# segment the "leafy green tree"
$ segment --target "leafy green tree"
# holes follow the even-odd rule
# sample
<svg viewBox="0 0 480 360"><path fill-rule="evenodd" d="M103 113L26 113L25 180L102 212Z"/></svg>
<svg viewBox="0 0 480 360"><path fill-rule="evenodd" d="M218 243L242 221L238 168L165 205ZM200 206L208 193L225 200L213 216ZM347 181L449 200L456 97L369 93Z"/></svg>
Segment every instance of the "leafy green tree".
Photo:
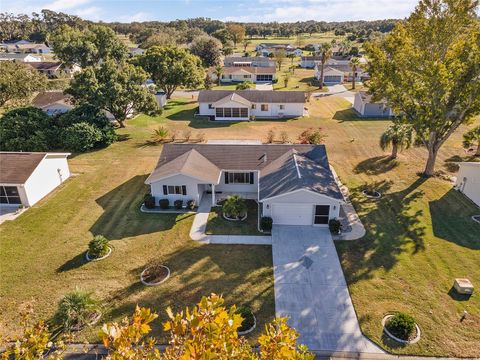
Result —
<svg viewBox="0 0 480 360"><path fill-rule="evenodd" d="M245 81L236 85L236 90L245 90L253 88L255 88L255 84L251 81Z"/></svg>
<svg viewBox="0 0 480 360"><path fill-rule="evenodd" d="M319 50L319 54L321 58L320 62L321 68L321 73L319 83L319 89L323 89L324 70L325 64L331 57L333 52L331 43L323 43Z"/></svg>
<svg viewBox="0 0 480 360"><path fill-rule="evenodd" d="M369 62L368 71L371 77L369 86L376 99L385 98L396 114L403 114L404 123L411 124L420 140L428 150L428 156L423 173L424 176L433 176L435 171L435 163L439 149L461 124L467 122L480 111L480 26L476 12L478 0L441 0L437 1L421 0L414 11L406 21L397 23L393 31L377 44L371 43L366 45Z"/></svg>
<svg viewBox="0 0 480 360"><path fill-rule="evenodd" d="M43 90L46 86L47 82L47 78L31 67L24 63L9 61L0 61L0 107L7 105L15 106L27 101L32 96L34 92Z"/></svg>
<svg viewBox="0 0 480 360"><path fill-rule="evenodd" d="M275 60L278 67L278 70L281 70L281 67L286 57L286 55L285 50L281 49L279 49L273 53L273 57Z"/></svg>
<svg viewBox="0 0 480 360"><path fill-rule="evenodd" d="M243 42L244 52L246 53L248 45L252 44L251 43L251 41L247 39L246 38Z"/></svg>
<svg viewBox="0 0 480 360"><path fill-rule="evenodd" d="M102 134L100 130L94 126L88 123L84 122L80 122L72 125L66 128L62 134L62 138L63 146L67 149L71 151L78 152L84 152L92 149L98 146L102 139Z"/></svg>
<svg viewBox="0 0 480 360"><path fill-rule="evenodd" d="M360 66L360 62L359 58L355 57L352 57L350 60L349 64L351 69L352 69L352 90L356 89L355 88L356 82L356 75L358 70Z"/></svg>
<svg viewBox="0 0 480 360"><path fill-rule="evenodd" d="M220 40L223 45L224 46L225 46L230 42L232 41L232 37L228 30L226 29L219 29L212 33L212 36Z"/></svg>
<svg viewBox="0 0 480 360"><path fill-rule="evenodd" d="M470 130L463 135L463 144L464 148L469 148L476 145L477 147L475 154L476 157L480 156L480 126L478 126Z"/></svg>
<svg viewBox="0 0 480 360"><path fill-rule="evenodd" d="M97 67L90 66L86 68L80 73L76 74L69 87L65 92L72 95L77 103L82 104L90 104L107 111L112 114L121 127L125 127L125 122L135 111L149 113L159 112L160 110L154 95L150 93L144 84L149 75L142 68L126 63L118 64L111 60L107 60Z"/></svg>
<svg viewBox="0 0 480 360"><path fill-rule="evenodd" d="M34 107L15 108L4 114L0 121L0 149L3 151L48 151L50 148L50 144L55 142L52 131L53 124L52 119L41 110Z"/></svg>
<svg viewBox="0 0 480 360"><path fill-rule="evenodd" d="M216 65L214 69L214 73L217 79L217 84L220 85L221 79L221 77L224 71L223 66L219 65Z"/></svg>
<svg viewBox="0 0 480 360"><path fill-rule="evenodd" d="M67 25L63 25L56 31L52 35L50 39L56 56L66 64L70 64L77 63L83 67L97 65L102 60L114 60L120 63L128 57L128 50L124 44L117 38L113 30L108 27L101 25L91 25L85 29L73 28Z"/></svg>
<svg viewBox="0 0 480 360"><path fill-rule="evenodd" d="M215 66L220 64L222 52L222 43L217 39L211 36L205 35L194 39L190 46L190 51L201 59L204 67L208 67Z"/></svg>
<svg viewBox="0 0 480 360"><path fill-rule="evenodd" d="M402 124L397 121L388 127L382 134L380 138L379 145L384 152L388 147L392 146L392 152L390 156L392 159L396 159L398 154L398 150L408 149L412 145L413 139L413 130L411 126Z"/></svg>
<svg viewBox="0 0 480 360"><path fill-rule="evenodd" d="M174 47L153 47L147 50L146 54L139 59L139 64L149 73L151 78L157 86L165 91L167 95L167 99L170 99L174 91L180 86L191 88L196 88L202 85L205 75L200 58L190 53L185 49Z"/></svg>
<svg viewBox="0 0 480 360"><path fill-rule="evenodd" d="M245 36L245 28L243 25L235 23L227 23L226 28L231 37L231 39L234 43L234 47L236 47L238 43L240 43L244 40Z"/></svg>

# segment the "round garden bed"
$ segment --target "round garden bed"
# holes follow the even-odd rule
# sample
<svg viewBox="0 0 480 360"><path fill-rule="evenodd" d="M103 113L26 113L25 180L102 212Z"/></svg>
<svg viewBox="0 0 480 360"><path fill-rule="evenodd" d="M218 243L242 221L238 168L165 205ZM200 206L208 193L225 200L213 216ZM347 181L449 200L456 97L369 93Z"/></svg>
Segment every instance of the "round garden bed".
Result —
<svg viewBox="0 0 480 360"><path fill-rule="evenodd" d="M159 285L166 281L170 276L170 269L163 265L152 265L143 270L140 276L140 279L143 284L147 286L152 286Z"/></svg>
<svg viewBox="0 0 480 360"><path fill-rule="evenodd" d="M373 199L377 199L381 198L381 194L379 192L375 191L364 190L363 189L362 194L368 198Z"/></svg>
<svg viewBox="0 0 480 360"><path fill-rule="evenodd" d="M222 212L222 217L227 220L230 221L243 221L247 219L247 213L243 214L245 215L239 215L241 216L234 218L236 217L231 217L228 215Z"/></svg>
<svg viewBox="0 0 480 360"><path fill-rule="evenodd" d="M238 335L242 336L252 332L256 327L256 318L253 313L249 307L242 306L237 309L237 313L241 315L244 319L241 326L238 330Z"/></svg>
<svg viewBox="0 0 480 360"><path fill-rule="evenodd" d="M388 328L389 322L395 315L391 314L390 315L386 315L382 320L382 324L384 333L390 338L397 342L401 343L402 344L412 344L417 343L420 339L421 335L421 331L418 325L415 322L415 332L408 339L404 339L400 338L397 334L393 334L394 330Z"/></svg>
<svg viewBox="0 0 480 360"><path fill-rule="evenodd" d="M471 217L473 221L474 221L478 223L480 223L480 215L475 215Z"/></svg>
<svg viewBox="0 0 480 360"><path fill-rule="evenodd" d="M89 256L89 252L88 250L85 254L85 257L87 261L98 261L106 258L110 256L112 251L112 248L110 247L108 247L108 251L104 256L96 258L95 257L91 257Z"/></svg>

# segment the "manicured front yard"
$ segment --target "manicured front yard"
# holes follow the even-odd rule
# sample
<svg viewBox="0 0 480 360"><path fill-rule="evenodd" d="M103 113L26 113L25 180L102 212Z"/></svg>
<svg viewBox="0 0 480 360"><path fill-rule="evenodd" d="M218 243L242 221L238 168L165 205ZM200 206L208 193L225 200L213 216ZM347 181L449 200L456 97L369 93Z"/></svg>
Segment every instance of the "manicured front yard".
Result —
<svg viewBox="0 0 480 360"><path fill-rule="evenodd" d="M247 208L247 219L240 221L230 221L223 218L221 206L212 207L207 223L206 234L211 235L264 235L262 232L258 231L258 204L253 200L246 200Z"/></svg>
<svg viewBox="0 0 480 360"><path fill-rule="evenodd" d="M12 222L0 225L0 307L2 311L0 331L11 334L18 319L18 304L32 300L40 318L50 318L59 298L76 287L93 290L106 302L105 320L117 320L130 313L136 304L151 306L165 318L164 310L169 304L176 310L193 305L201 296L212 292L223 293L229 303L249 303L262 323L274 315L273 286L270 247L256 246L199 245L187 237L193 216L142 214L137 210L147 187L142 183L157 161L161 146L149 142L152 130L161 125L179 131L191 130L193 134L204 133L207 139L265 139L269 129L278 134L285 130L293 141L308 127L321 127L325 134L329 160L344 184L350 188L354 204L368 232L362 240L336 244L355 307L363 332L380 345L396 353L480 357L480 297L477 292L467 301L459 301L448 294L455 277L468 277L476 287L480 287L480 225L469 219L480 210L453 189L451 182L438 178L423 180L416 175L422 169L426 155L425 149L416 147L403 152L395 162L390 162L377 145L380 134L389 124L388 120L357 119L345 100L332 96L313 100L308 105L310 117L293 120L217 123L193 116L197 104L190 99L173 99L160 117L151 117L142 115L128 122L128 127L120 131L125 140L103 150L74 157L70 162L72 172L77 174L54 193ZM397 347L383 341L380 322L385 313L400 310L414 315L422 330L422 339L417 345ZM468 126L462 126L440 150L437 167L447 175L455 175L455 161L467 160L461 145L461 136ZM145 288L139 284L139 273L154 259L166 264L172 269L172 277L160 287ZM94 263L84 263L83 255L92 234L102 234L111 240L114 249L110 258ZM368 183L375 183L384 195L378 202L366 201L356 190ZM84 332L89 339L97 339L97 327ZM154 332L160 334L160 321L155 321ZM467 318L460 322L464 309L468 312ZM468 128L480 123L479 119Z"/></svg>

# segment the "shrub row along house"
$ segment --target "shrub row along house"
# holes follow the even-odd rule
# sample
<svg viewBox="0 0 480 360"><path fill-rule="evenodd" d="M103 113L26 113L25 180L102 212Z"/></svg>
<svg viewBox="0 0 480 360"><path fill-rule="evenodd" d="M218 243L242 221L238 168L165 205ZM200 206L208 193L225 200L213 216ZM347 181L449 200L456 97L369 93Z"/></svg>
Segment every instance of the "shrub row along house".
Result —
<svg viewBox="0 0 480 360"><path fill-rule="evenodd" d="M273 118L298 117L304 115L305 93L300 91L276 91L242 90L233 91L223 90L203 90L199 92L198 100L199 104L199 115L208 116L215 120L250 120L256 118Z"/></svg>
<svg viewBox="0 0 480 360"><path fill-rule="evenodd" d="M157 166L145 182L151 187L151 194L157 203L163 199L168 199L170 203L180 199L184 203L192 200L199 204L207 193L210 197L212 206L216 205L216 199L232 193L242 197L256 200L259 204L261 216L271 217L274 224L295 225L327 225L330 219L338 218L340 206L343 202L343 196L330 169L325 145L288 145L272 144L268 145L210 144L165 144Z"/></svg>
<svg viewBox="0 0 480 360"><path fill-rule="evenodd" d="M0 204L16 206L21 205L27 206L32 206L70 177L70 173L67 160L70 153L46 153L24 152L0 152Z"/></svg>

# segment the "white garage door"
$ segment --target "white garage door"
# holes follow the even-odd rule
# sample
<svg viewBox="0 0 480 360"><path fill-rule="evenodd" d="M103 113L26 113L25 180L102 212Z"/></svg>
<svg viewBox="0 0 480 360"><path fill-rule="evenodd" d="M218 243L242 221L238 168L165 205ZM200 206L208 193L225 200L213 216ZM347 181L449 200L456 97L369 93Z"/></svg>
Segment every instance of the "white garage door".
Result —
<svg viewBox="0 0 480 360"><path fill-rule="evenodd" d="M312 225L313 221L313 204L273 204L272 211L272 218L274 224L285 225Z"/></svg>

